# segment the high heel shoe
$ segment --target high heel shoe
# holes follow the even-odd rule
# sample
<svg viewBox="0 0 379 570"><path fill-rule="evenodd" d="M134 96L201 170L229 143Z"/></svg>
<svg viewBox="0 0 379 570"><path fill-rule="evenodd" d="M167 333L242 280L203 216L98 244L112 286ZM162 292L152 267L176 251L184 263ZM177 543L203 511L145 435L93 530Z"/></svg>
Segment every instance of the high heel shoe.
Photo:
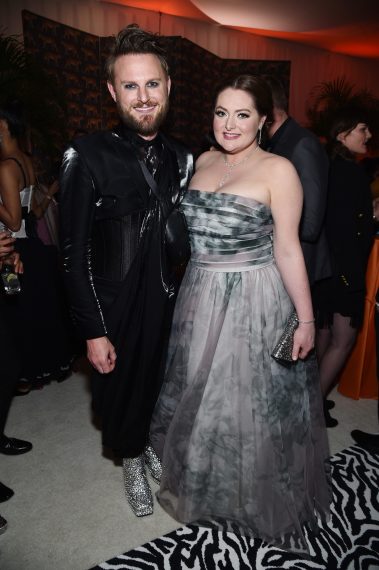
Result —
<svg viewBox="0 0 379 570"><path fill-rule="evenodd" d="M123 458L123 474L126 498L135 515L139 517L148 515L153 513L153 499L150 487L145 472L145 463L144 454L142 454L135 458Z"/></svg>
<svg viewBox="0 0 379 570"><path fill-rule="evenodd" d="M144 450L145 462L153 479L159 484L161 479L162 473L162 467L161 462L154 450L152 446L149 443Z"/></svg>
<svg viewBox="0 0 379 570"><path fill-rule="evenodd" d="M333 418L330 414L330 412L327 403L325 402L328 402L324 400L324 413L325 423L327 428L332 428L337 426L339 422L338 421L337 419Z"/></svg>
<svg viewBox="0 0 379 570"><path fill-rule="evenodd" d="M14 396L23 396L29 394L32 389L32 382L29 381L25 379L20 379L17 384L15 389Z"/></svg>
<svg viewBox="0 0 379 570"><path fill-rule="evenodd" d="M6 531L7 527L7 523L6 519L1 516L0 517L0 534L1 534Z"/></svg>

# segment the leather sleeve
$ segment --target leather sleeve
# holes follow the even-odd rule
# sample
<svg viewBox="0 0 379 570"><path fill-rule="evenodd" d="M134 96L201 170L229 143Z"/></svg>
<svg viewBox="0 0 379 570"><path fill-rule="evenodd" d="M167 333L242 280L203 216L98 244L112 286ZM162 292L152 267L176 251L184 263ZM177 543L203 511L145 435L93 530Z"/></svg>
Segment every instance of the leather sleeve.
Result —
<svg viewBox="0 0 379 570"><path fill-rule="evenodd" d="M78 334L83 339L97 338L107 334L100 303L95 291L91 269L91 239L95 213L95 188L89 169L79 154L74 148L70 147L65 152L62 165L60 179L60 235L64 266L64 277L72 313Z"/></svg>
<svg viewBox="0 0 379 570"><path fill-rule="evenodd" d="M327 201L328 163L327 155L318 140L312 137L303 137L297 144L292 154L291 159L298 173L302 184L304 196L303 212L300 225L300 241L315 243L318 239L324 222Z"/></svg>

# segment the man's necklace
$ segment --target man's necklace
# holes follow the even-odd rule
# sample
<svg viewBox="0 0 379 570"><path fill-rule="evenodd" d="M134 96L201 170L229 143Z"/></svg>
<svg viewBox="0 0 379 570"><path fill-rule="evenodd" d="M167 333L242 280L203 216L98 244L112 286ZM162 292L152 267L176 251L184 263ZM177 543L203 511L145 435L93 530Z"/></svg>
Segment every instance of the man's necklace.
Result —
<svg viewBox="0 0 379 570"><path fill-rule="evenodd" d="M222 177L219 183L218 188L222 188L229 179L234 168L244 163L249 159L252 154L260 148L258 144L256 147L241 160L237 162L232 163L228 162L225 155L223 155L223 160L224 164L226 167L226 171L224 175Z"/></svg>

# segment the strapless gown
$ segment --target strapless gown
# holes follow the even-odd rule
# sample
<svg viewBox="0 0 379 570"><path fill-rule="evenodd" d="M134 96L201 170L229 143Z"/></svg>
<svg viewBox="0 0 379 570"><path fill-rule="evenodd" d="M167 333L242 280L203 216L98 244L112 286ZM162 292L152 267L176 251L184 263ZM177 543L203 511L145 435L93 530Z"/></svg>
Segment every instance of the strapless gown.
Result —
<svg viewBox="0 0 379 570"><path fill-rule="evenodd" d="M163 464L163 473L158 498L162 507L179 522L208 524L260 538L283 548L300 551L307 551L303 526L317 530L317 516L328 517L330 503L329 454L316 365L300 361L288 367L278 363L270 356L293 307L282 281L273 256L273 221L269 207L250 198L227 194L190 190L184 199L183 208L189 225L192 253L177 299L170 341L165 381L155 409L151 427L151 441Z"/></svg>

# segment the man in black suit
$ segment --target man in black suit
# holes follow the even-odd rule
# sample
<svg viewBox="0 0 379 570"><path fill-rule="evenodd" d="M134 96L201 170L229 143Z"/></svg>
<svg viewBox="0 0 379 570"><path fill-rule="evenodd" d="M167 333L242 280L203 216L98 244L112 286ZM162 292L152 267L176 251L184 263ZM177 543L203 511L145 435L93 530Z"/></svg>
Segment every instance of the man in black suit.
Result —
<svg viewBox="0 0 379 570"><path fill-rule="evenodd" d="M300 239L307 269L308 276L311 287L314 283L331 275L331 269L329 253L323 224L325 215L327 196L328 170L329 166L327 156L316 136L308 130L302 127L292 118L288 116L288 100L282 84L277 78L266 75L265 79L271 89L274 104L273 111L274 120L269 127L269 140L267 150L290 160L296 169L302 184L304 196L303 211L300 226Z"/></svg>
<svg viewBox="0 0 379 570"><path fill-rule="evenodd" d="M183 145L159 132L168 110L168 101L171 84L166 60L158 37L132 25L119 32L107 62L108 87L122 122L114 129L77 138L65 153L60 180L61 236L65 267L65 278L73 316L79 336L86 341L88 358L94 368L91 385L93 410L101 420L103 445L123 459L125 491L130 505L137 516L152 514L153 501L145 473L145 462L154 478L159 478L159 462L148 442L150 420L163 378L166 350L177 284L173 255L179 248L179 238L167 249L166 219L179 206L192 172L193 157Z"/></svg>
<svg viewBox="0 0 379 570"><path fill-rule="evenodd" d="M304 202L299 231L300 239L311 289L316 282L331 276L331 263L324 225L324 221L327 201L329 161L325 151L316 136L308 130L299 125L295 120L288 115L288 99L282 83L276 77L266 75L265 79L271 90L273 101L273 121L269 128L269 138L267 150L284 157L291 161L298 173L303 189ZM327 427L333 427L339 422L330 416L329 410L335 403L327 399L324 403L324 411ZM308 371L317 374L316 358L314 354L309 360Z"/></svg>

